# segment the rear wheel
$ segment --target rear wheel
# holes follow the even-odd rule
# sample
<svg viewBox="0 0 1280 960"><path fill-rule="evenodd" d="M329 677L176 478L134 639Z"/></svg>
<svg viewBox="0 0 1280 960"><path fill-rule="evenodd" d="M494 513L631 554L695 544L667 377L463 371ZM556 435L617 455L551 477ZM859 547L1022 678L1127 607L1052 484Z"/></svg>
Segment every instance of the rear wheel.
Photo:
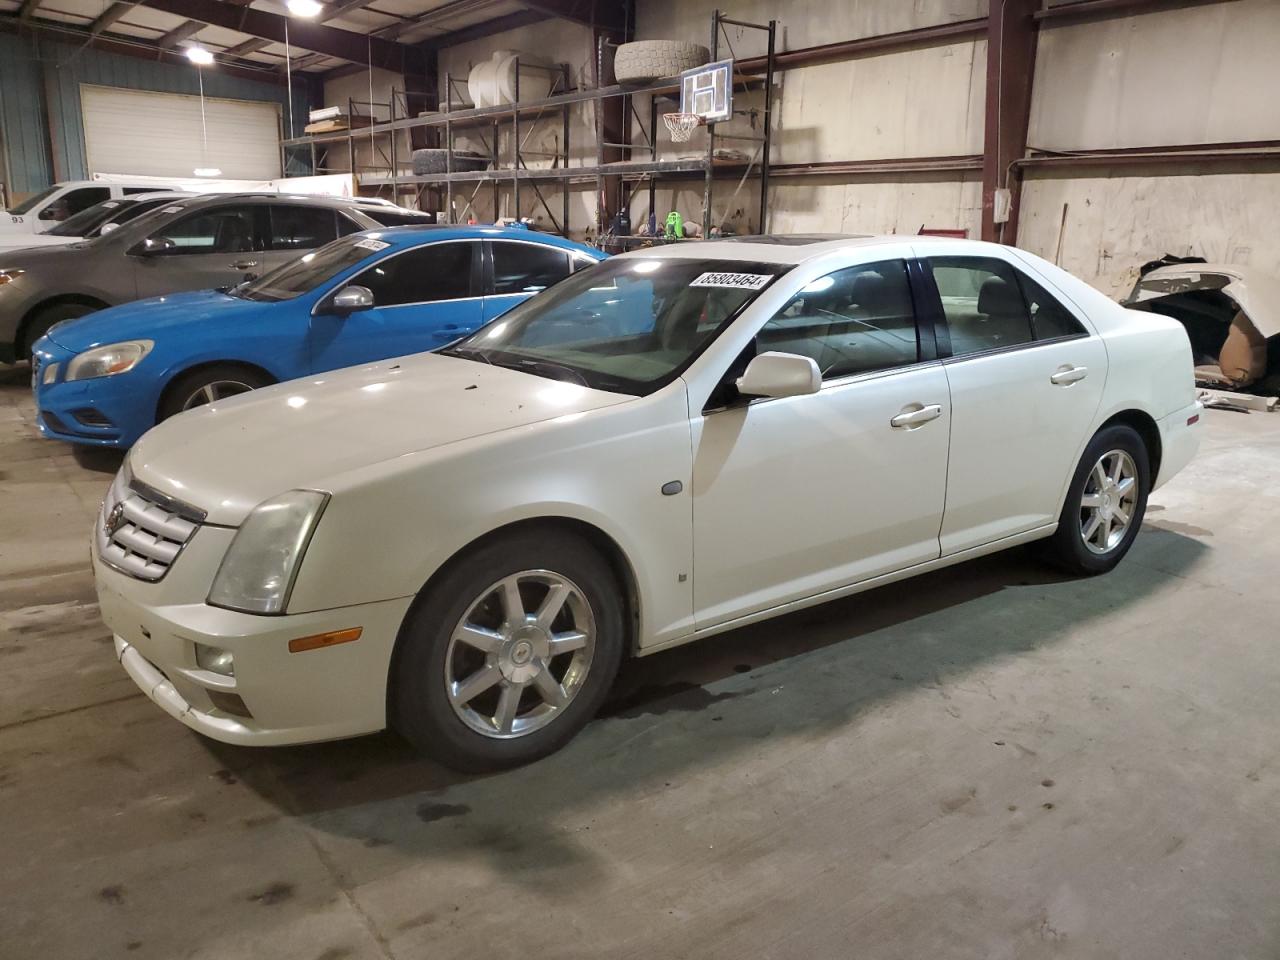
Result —
<svg viewBox="0 0 1280 960"><path fill-rule="evenodd" d="M221 400L272 384L274 380L255 369L235 364L214 364L183 375L175 379L167 389L160 405L158 419L162 420L181 412Z"/></svg>
<svg viewBox="0 0 1280 960"><path fill-rule="evenodd" d="M1131 547L1143 520L1150 484L1149 456L1141 436L1129 426L1116 425L1100 430L1087 447L1071 483L1056 532L1045 544L1048 560L1069 572L1086 575L1104 573L1114 568Z"/></svg>
<svg viewBox="0 0 1280 960"><path fill-rule="evenodd" d="M38 310L28 322L24 331L17 355L18 360L30 358L34 344L56 324L62 321L79 318L95 311L95 307L82 303L69 302L49 305Z"/></svg>
<svg viewBox="0 0 1280 960"><path fill-rule="evenodd" d="M593 547L575 536L549 530L520 533L484 546L457 563L423 599L406 622L391 681L394 725L414 746L448 766L465 771L493 770L529 762L555 751L568 742L597 712L616 674L625 644L620 588L607 562Z"/></svg>

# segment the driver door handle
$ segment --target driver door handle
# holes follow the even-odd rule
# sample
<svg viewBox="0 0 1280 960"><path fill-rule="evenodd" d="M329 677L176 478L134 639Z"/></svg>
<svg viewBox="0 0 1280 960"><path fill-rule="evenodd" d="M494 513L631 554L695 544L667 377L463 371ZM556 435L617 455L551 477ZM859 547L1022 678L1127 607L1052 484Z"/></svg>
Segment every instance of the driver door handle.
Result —
<svg viewBox="0 0 1280 960"><path fill-rule="evenodd" d="M1081 366L1064 366L1051 375L1050 380L1052 384L1056 385L1067 386L1083 379L1088 375L1088 368Z"/></svg>
<svg viewBox="0 0 1280 960"><path fill-rule="evenodd" d="M942 408L940 404L931 404L919 407L913 410L905 410L889 420L892 428L899 429L908 429L916 427L940 417Z"/></svg>
<svg viewBox="0 0 1280 960"><path fill-rule="evenodd" d="M239 270L247 270L259 266L259 261L255 260L240 260L231 263L232 269Z"/></svg>

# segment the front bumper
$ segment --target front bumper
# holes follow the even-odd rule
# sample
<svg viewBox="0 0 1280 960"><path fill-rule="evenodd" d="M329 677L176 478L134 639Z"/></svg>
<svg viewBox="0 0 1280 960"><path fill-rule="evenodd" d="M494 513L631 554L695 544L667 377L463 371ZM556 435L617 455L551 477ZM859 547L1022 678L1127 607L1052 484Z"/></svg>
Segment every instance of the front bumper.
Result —
<svg viewBox="0 0 1280 960"><path fill-rule="evenodd" d="M1186 407L1156 422L1161 436L1161 460L1158 474L1153 485L1153 490L1161 486L1189 463L1199 448L1203 405L1197 400Z"/></svg>
<svg viewBox="0 0 1280 960"><path fill-rule="evenodd" d="M142 691L174 718L212 739L239 745L283 745L336 739L374 732L385 728L388 673L395 639L412 598L370 603L310 613L272 617L238 613L183 599L203 595L234 530L204 526L194 534L179 560L160 583L140 581L103 563L94 549L94 571L102 618L113 633L117 658ZM289 653L290 639L359 626L364 633L354 642L298 653ZM196 662L195 643L219 647L234 654L234 677L202 669ZM250 717L227 711L228 695L239 698Z"/></svg>
<svg viewBox="0 0 1280 960"><path fill-rule="evenodd" d="M64 379L68 362L76 355L45 337L38 341L33 350L33 370L32 389L37 411L37 425L44 437L91 446L129 448L155 423L158 394L152 382L133 371L115 376L68 382ZM54 363L58 365L54 382L43 383L44 374Z"/></svg>

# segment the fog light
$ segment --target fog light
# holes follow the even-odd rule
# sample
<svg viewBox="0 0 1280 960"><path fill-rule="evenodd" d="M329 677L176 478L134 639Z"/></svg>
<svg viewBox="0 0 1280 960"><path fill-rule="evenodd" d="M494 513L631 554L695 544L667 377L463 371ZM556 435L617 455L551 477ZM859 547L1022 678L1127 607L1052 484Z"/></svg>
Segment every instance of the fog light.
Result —
<svg viewBox="0 0 1280 960"><path fill-rule="evenodd" d="M200 668L211 672L230 677L234 676L234 670L233 653L225 649L205 644L195 643L196 662Z"/></svg>
<svg viewBox="0 0 1280 960"><path fill-rule="evenodd" d="M42 379L42 383L47 385L55 382L58 372L60 364L56 362L46 366L43 372Z"/></svg>

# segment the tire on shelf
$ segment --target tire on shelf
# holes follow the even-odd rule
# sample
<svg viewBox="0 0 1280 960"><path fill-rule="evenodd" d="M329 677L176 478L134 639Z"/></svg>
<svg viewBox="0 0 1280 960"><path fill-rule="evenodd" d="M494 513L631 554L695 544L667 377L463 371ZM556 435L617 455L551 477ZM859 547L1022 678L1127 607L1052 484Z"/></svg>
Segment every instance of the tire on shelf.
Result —
<svg viewBox="0 0 1280 960"><path fill-rule="evenodd" d="M421 176L448 172L448 150L444 148L425 148L412 151L411 156L413 175ZM483 169L490 163L490 158L483 154L467 151L453 151L453 172L475 171Z"/></svg>
<svg viewBox="0 0 1280 960"><path fill-rule="evenodd" d="M614 63L614 72L618 83L646 82L662 78L675 76L686 70L706 64L710 61L710 51L704 46L692 42L665 40L647 40L623 44L618 47Z"/></svg>

